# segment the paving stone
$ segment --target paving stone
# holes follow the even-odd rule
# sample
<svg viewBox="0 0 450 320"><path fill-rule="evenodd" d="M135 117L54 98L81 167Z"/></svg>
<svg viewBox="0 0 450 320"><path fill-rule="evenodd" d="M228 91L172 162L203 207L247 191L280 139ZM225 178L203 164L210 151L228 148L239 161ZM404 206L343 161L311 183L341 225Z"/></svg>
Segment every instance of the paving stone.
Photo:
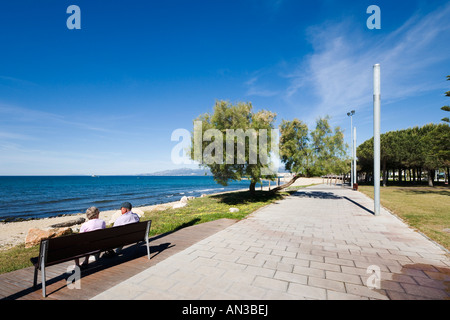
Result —
<svg viewBox="0 0 450 320"><path fill-rule="evenodd" d="M361 285L363 284L360 275L348 274L342 272L326 271L325 270L326 278L327 279L338 281L345 283L351 283Z"/></svg>
<svg viewBox="0 0 450 320"><path fill-rule="evenodd" d="M296 283L290 283L287 292L291 294L296 295L302 296L307 298L311 298L319 300L326 300L327 296L326 291L325 289Z"/></svg>
<svg viewBox="0 0 450 320"><path fill-rule="evenodd" d="M309 276L313 276L318 277L325 278L325 271L320 269L315 269L307 267L295 266L294 267L293 272L299 274L301 274Z"/></svg>
<svg viewBox="0 0 450 320"><path fill-rule="evenodd" d="M327 279L312 277L308 277L308 285L316 287L319 287L339 292L346 292L346 290L343 282Z"/></svg>
<svg viewBox="0 0 450 320"><path fill-rule="evenodd" d="M339 265L327 263L323 263L314 261L311 261L310 266L310 268L312 268L326 270L332 271L339 272L341 271L341 267Z"/></svg>
<svg viewBox="0 0 450 320"><path fill-rule="evenodd" d="M331 290L327 290L327 299L330 300L369 300L369 298L367 297L360 296L346 293L333 291Z"/></svg>
<svg viewBox="0 0 450 320"><path fill-rule="evenodd" d="M402 283L401 285L404 289L406 293L413 295L428 297L435 299L448 299L450 296L446 291L439 289L417 285Z"/></svg>
<svg viewBox="0 0 450 320"><path fill-rule="evenodd" d="M254 286L272 290L285 292L286 291L288 286L288 282L283 280L276 279L259 276L256 276L252 284Z"/></svg>
<svg viewBox="0 0 450 320"><path fill-rule="evenodd" d="M378 299L383 300L387 300L389 299L386 292L384 290L378 289L371 289L366 286L357 285L355 284L345 283L345 285L347 293L359 296Z"/></svg>
<svg viewBox="0 0 450 320"><path fill-rule="evenodd" d="M299 274L291 273L293 272L276 271L275 276L274 274L274 279L284 280L285 281L297 283L302 284L307 284L308 280L308 276Z"/></svg>

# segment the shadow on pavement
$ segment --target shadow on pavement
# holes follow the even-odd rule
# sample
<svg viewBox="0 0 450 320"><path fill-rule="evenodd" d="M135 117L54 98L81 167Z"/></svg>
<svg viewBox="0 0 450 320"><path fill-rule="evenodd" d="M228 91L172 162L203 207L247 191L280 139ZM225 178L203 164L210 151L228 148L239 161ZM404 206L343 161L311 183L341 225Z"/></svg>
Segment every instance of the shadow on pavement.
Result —
<svg viewBox="0 0 450 320"><path fill-rule="evenodd" d="M361 208L373 215L374 215L374 212L371 210L360 204L353 200L349 198L344 196L343 198L351 202Z"/></svg>
<svg viewBox="0 0 450 320"><path fill-rule="evenodd" d="M344 199L352 203L371 214L374 215L374 212L366 207L355 201L345 196L338 196L331 192L319 191L298 191L292 194L292 196L295 196L301 198L305 198L324 199L328 199L337 200Z"/></svg>
<svg viewBox="0 0 450 320"><path fill-rule="evenodd" d="M292 196L294 196L302 198L309 198L328 199L342 199L342 197L340 196L338 196L331 192L313 191L298 191L292 194Z"/></svg>

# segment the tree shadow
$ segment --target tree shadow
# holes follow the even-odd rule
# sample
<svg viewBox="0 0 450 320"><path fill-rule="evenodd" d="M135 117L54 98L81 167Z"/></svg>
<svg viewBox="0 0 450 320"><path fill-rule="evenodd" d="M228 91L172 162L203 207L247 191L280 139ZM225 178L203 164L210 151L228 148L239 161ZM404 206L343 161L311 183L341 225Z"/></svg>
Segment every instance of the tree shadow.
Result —
<svg viewBox="0 0 450 320"><path fill-rule="evenodd" d="M294 193L291 195L301 198L305 198L324 199L328 199L337 200L344 199L356 205L362 209L363 209L373 215L375 215L373 211L369 209L355 201L345 196L338 196L331 192L317 191L298 191Z"/></svg>
<svg viewBox="0 0 450 320"><path fill-rule="evenodd" d="M283 195L279 193L267 191L257 191L253 192L247 191L240 192L233 192L221 194L213 195L209 197L216 200L219 202L224 203L228 205L236 205L252 203L273 201L274 200L279 200L283 199Z"/></svg>
<svg viewBox="0 0 450 320"><path fill-rule="evenodd" d="M183 223L175 228L173 231L163 234L166 235L172 233L184 228L195 225L196 224L202 219L199 218L194 218L187 222Z"/></svg>
<svg viewBox="0 0 450 320"><path fill-rule="evenodd" d="M450 190L434 189L432 188L434 187L423 188L417 187L419 188L410 188L404 187L406 188L400 188L399 186L398 190L404 191L415 195L424 194L431 194L436 195L449 196L450 198Z"/></svg>
<svg viewBox="0 0 450 320"><path fill-rule="evenodd" d="M338 200L339 199L343 199L343 197L335 195L335 194L331 192L317 191L298 191L292 194L292 196L295 196L301 198L306 198L325 199L334 199Z"/></svg>
<svg viewBox="0 0 450 320"><path fill-rule="evenodd" d="M387 288L390 299L397 300L424 300L428 299L433 300L450 300L450 268L428 264L416 263L418 264L409 264L403 265L399 273L395 273L388 279L383 279L383 274L381 277L381 289ZM389 288L392 287L392 282L398 283L405 289L406 293L399 294L395 291L389 291Z"/></svg>

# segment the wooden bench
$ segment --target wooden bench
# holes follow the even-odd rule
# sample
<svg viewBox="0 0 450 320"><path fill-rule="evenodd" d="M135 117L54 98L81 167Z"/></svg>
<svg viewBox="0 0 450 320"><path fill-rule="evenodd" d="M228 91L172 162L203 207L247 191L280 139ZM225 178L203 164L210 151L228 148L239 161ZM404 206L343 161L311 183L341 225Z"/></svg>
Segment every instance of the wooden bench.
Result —
<svg viewBox="0 0 450 320"><path fill-rule="evenodd" d="M126 225L70 235L53 238L41 241L40 246L40 253L38 257L31 258L31 261L35 267L33 287L37 287L37 280L38 270L41 270L42 282L42 289L43 297L46 297L46 279L45 268L49 266L84 257L87 255L95 254L131 244L138 243L145 241L147 249L148 260L150 257L149 237L148 236L151 225L151 220L149 221L139 222Z"/></svg>

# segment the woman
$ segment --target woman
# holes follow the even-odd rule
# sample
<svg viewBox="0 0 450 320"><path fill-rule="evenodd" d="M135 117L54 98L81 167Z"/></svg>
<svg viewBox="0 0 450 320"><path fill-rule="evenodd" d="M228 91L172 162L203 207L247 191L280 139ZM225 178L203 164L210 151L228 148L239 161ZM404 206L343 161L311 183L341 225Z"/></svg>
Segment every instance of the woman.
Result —
<svg viewBox="0 0 450 320"><path fill-rule="evenodd" d="M106 224L104 220L100 219L99 218L99 209L95 207L91 207L86 210L86 214L88 221L82 224L81 228L80 229L80 233L92 231L106 228ZM79 263L79 258L75 259L75 261L76 265L80 267L84 267L88 264L89 256L88 254L81 265ZM98 255L99 254L95 255L97 261Z"/></svg>

